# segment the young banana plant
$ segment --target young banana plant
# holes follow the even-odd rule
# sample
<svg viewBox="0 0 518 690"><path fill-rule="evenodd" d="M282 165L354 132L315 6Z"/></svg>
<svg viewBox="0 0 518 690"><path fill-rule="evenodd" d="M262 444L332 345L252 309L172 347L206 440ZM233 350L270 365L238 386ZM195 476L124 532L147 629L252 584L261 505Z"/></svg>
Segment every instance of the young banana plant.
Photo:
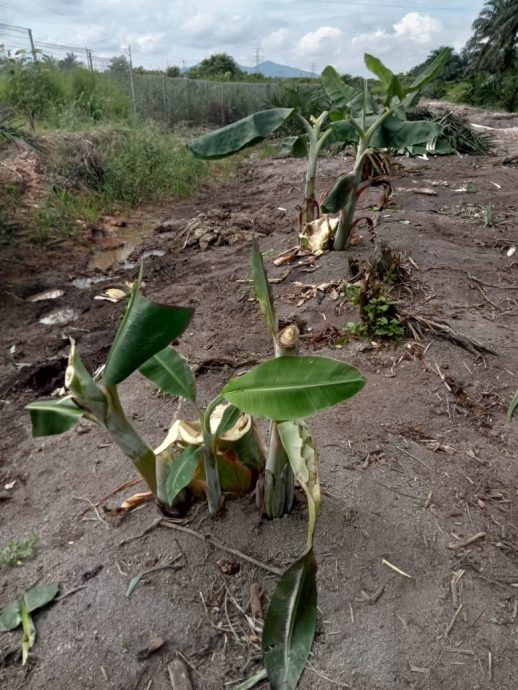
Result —
<svg viewBox="0 0 518 690"><path fill-rule="evenodd" d="M366 66L380 79L383 92L382 102L372 97L366 83L363 93L346 84L331 66L326 67L321 76L321 83L334 108L308 120L293 108L274 108L256 113L192 141L187 146L197 158L212 159L226 157L259 143L276 131L291 117L297 117L305 129L305 135L285 139L281 148L284 153L307 159L304 201L299 213L299 233L303 246L314 246L308 239L316 230L310 226L320 219L321 213L340 213L339 223L333 222L331 230L334 234L334 250L347 249L350 239L364 160L374 149L410 150L418 145L428 144L435 150L442 132L440 124L428 121L406 121L405 116L406 109L415 104L420 89L436 75L448 57L450 50L444 49L437 57L411 84L405 85L376 57L365 54ZM353 172L339 178L321 208L315 193L315 184L319 154L323 147L331 143L352 144L356 150ZM445 142L441 142L440 153L453 152Z"/></svg>
<svg viewBox="0 0 518 690"><path fill-rule="evenodd" d="M356 149L353 171L339 178L322 205L324 213L341 213L333 244L335 250L343 250L348 248L354 226L353 219L358 197L365 187L360 191L364 158L377 148L399 149L424 141L437 140L442 130L432 122L420 121L408 122L405 118L406 109L414 102L419 90L435 76L449 56L449 49L444 49L430 65L410 85L403 85L397 76L377 58L367 53L364 57L367 68L380 79L384 94L382 104L375 104L365 83L361 113L357 111L358 95L353 95L352 89L342 81L335 69L329 65L322 73L321 82L326 93L337 108L330 126L335 132L337 140L354 144Z"/></svg>

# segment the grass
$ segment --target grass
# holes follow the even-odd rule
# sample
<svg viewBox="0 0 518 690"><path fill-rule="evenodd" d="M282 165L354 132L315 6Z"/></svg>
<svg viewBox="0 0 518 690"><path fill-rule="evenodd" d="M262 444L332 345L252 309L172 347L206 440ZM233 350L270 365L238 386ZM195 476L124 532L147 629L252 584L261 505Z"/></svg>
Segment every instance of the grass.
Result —
<svg viewBox="0 0 518 690"><path fill-rule="evenodd" d="M110 213L115 205L121 206L128 212L135 207L166 203L170 200L189 197L205 186L220 186L231 179L240 159L216 161L205 161L194 159L186 147L186 141L197 135L197 131L182 129L171 131L157 124L137 122L132 125L93 126L82 132L59 132L43 137L45 151L40 161L46 170L47 188L38 191L37 199L29 199L34 190L25 199L25 191L10 185L0 190L0 244L10 244L20 235L19 228L24 227L31 243L43 245L76 236L81 228L95 223L102 213Z"/></svg>
<svg viewBox="0 0 518 690"><path fill-rule="evenodd" d="M16 542L9 543L0 550L0 568L12 567L21 565L23 561L31 557L39 546L40 544L40 538L38 534L32 534Z"/></svg>

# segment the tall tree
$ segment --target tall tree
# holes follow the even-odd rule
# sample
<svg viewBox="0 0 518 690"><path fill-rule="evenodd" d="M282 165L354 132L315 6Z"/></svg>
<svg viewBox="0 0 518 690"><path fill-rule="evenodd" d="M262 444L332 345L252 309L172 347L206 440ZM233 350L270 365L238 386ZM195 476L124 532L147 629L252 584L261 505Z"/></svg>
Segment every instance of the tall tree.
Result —
<svg viewBox="0 0 518 690"><path fill-rule="evenodd" d="M466 45L466 56L473 67L478 70L484 70L496 73L501 73L513 66L516 61L517 55L518 13L518 0L486 0L483 8L472 26L473 34Z"/></svg>

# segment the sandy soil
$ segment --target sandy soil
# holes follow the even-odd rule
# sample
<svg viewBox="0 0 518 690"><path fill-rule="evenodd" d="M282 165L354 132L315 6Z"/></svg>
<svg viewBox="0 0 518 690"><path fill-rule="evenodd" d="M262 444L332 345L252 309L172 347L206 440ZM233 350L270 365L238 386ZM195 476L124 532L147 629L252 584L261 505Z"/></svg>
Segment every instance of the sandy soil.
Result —
<svg viewBox="0 0 518 690"><path fill-rule="evenodd" d="M400 254L408 277L392 294L401 310L447 324L495 353L476 353L428 332L418 344L409 336L395 342L376 343L355 339L336 350L336 330L357 317L357 310L330 292L303 289L347 277L348 255L329 252L317 259L313 273L300 266L273 287L280 317L302 325L304 350L343 359L363 371L368 385L356 398L309 420L321 453L323 499L317 534L319 609L318 634L300 688L372 690L515 690L518 670L518 423L508 424L504 413L518 382L518 302L517 259L508 250L518 244L517 168L500 162L515 142L502 134L498 156L403 160L393 175L392 206L377 216L376 239ZM85 231L75 242L30 252L22 246L3 249L0 280L0 390L2 421L0 479L0 547L34 532L42 539L35 555L18 567L0 570L0 607L33 584L59 581L66 597L35 616L37 639L27 668L9 651L19 643L20 631L1 635L0 682L6 689L170 689L166 666L179 651L190 664L193 687L214 690L251 673L261 662L258 643L239 607L248 609L251 583L259 583L268 598L276 577L188 534L159 527L144 533L158 517L151 503L123 517L113 517L110 511L142 486L137 484L105 499L111 491L136 477L130 464L99 430L81 425L63 437L32 440L24 403L49 395L61 384L71 335L89 366L96 367L104 360L120 316L120 306L93 299L106 287L121 287L135 274L134 263L145 251L156 251L146 259L146 295L161 301L194 306L197 314L177 347L196 368L201 399L209 400L232 374L270 355L270 344L248 286L249 230L259 232L270 276L283 278L287 267L275 268L270 260L297 242L293 221L302 190L303 162L277 159L260 161L252 155L241 169L244 183L128 219L128 224ZM222 516L209 521L204 505L195 506L183 524L272 566L285 567L300 554L305 538L305 505L301 495L291 516L277 521L262 520L249 497L228 504ZM124 404L150 443L158 443L172 419L189 413L178 401L158 396L148 382L136 374L120 388ZM181 248L187 223L202 211L221 232L231 227L232 245ZM131 236L132 252L105 270L88 268L99 254L124 245L125 232ZM132 575L170 561L179 555L178 567L146 576L129 599L124 596ZM348 160L322 159L319 187L326 189ZM76 318L63 325L43 325L39 320L57 309L74 309ZM374 248L367 236L350 254L366 261ZM31 302L30 297L47 289L64 290L58 299ZM165 645L146 658L139 652L158 636ZM492 203L497 223L489 228L483 221L488 204ZM78 288L77 278L102 278L101 282ZM383 559L412 576L408 579L384 564ZM493 117L487 126L512 126ZM463 542L480 533L485 535L464 546Z"/></svg>

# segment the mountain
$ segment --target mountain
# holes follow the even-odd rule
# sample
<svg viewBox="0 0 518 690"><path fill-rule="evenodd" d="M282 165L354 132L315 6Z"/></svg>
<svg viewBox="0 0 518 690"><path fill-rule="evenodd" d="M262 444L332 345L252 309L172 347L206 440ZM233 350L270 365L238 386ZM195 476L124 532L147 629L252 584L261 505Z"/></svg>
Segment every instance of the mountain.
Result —
<svg viewBox="0 0 518 690"><path fill-rule="evenodd" d="M315 78L319 76L318 74L312 74L311 72L276 63L271 61L264 61L255 66L244 66L240 65L240 68L247 73L260 73L267 77L280 78L304 77L309 78L313 77Z"/></svg>

